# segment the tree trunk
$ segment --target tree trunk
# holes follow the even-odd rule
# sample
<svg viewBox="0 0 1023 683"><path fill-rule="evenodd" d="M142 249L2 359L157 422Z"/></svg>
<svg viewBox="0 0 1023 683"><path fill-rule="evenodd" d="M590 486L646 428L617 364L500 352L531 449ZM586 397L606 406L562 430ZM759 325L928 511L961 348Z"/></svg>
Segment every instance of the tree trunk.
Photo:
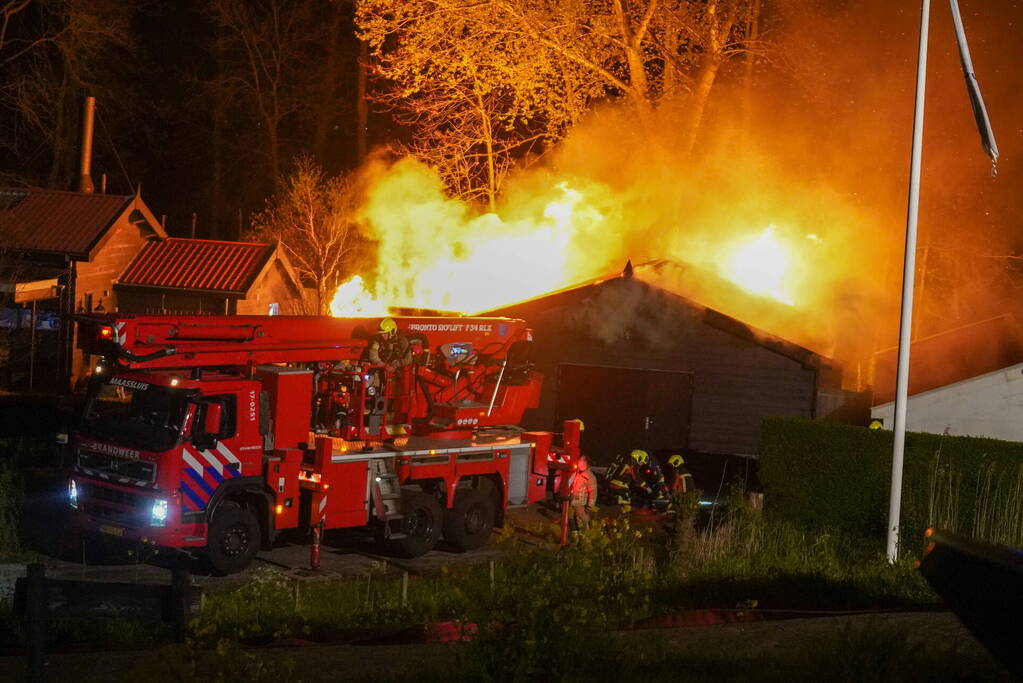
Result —
<svg viewBox="0 0 1023 683"><path fill-rule="evenodd" d="M698 133L715 80L722 61L722 56L717 53L706 54L698 76L692 97L691 118L684 145L684 150L687 155L692 153Z"/></svg>
<svg viewBox="0 0 1023 683"><path fill-rule="evenodd" d="M64 169L67 146L66 124L68 103L68 76L65 69L62 79L59 94L55 101L57 110L52 139L52 146L51 167L48 182L49 189L74 189L61 182L64 174Z"/></svg>
<svg viewBox="0 0 1023 683"><path fill-rule="evenodd" d="M669 59L665 59L664 88L665 95L677 96L682 89L682 75L675 61ZM677 30L668 30L665 35L663 49L665 54L674 56L678 56L679 46L679 34Z"/></svg>
<svg viewBox="0 0 1023 683"><path fill-rule="evenodd" d="M329 304L331 299L330 294L326 291L326 287L322 281L318 281L316 290L317 292L317 315L330 315L330 308Z"/></svg>
<svg viewBox="0 0 1023 683"><path fill-rule="evenodd" d="M368 121L367 78L367 72L369 56L367 42L360 41L357 77L357 96L356 109L357 113L356 132L356 151L357 161L360 165L365 159L367 154Z"/></svg>
<svg viewBox="0 0 1023 683"><path fill-rule="evenodd" d="M752 88L755 60L754 51L750 49L750 44L758 40L759 28L759 19L761 4L761 0L753 0L747 24L746 43L747 52L745 58L743 81L742 114L743 130L744 134L748 139L751 134L752 100Z"/></svg>
<svg viewBox="0 0 1023 683"><path fill-rule="evenodd" d="M478 112L480 117L484 143L486 148L487 178L486 192L488 203L488 208L491 213L496 213L496 206L497 184L493 129L488 112L481 97L477 84L476 93Z"/></svg>
<svg viewBox="0 0 1023 683"><path fill-rule="evenodd" d="M223 190L224 160L224 135L226 111L226 99L222 93L221 85L222 81L223 53L219 41L214 48L216 75L211 114L212 121L211 150L212 161L210 195L210 238L219 239L225 232L223 228L224 214L222 207L224 203Z"/></svg>
<svg viewBox="0 0 1023 683"><path fill-rule="evenodd" d="M341 61L340 56L341 32L344 17L340 7L332 5L333 17L330 28L327 34L328 46L327 58L323 73L323 88L319 104L314 134L314 150L321 164L326 164L332 157L328 148L329 136L338 106L337 96L337 87Z"/></svg>
<svg viewBox="0 0 1023 683"><path fill-rule="evenodd" d="M279 120L273 121L267 118L268 134L268 139L270 163L270 170L272 175L274 190L279 189L283 180L280 173L280 159Z"/></svg>
<svg viewBox="0 0 1023 683"><path fill-rule="evenodd" d="M634 98L637 98L649 104L648 81L644 66L641 46L628 46L626 49L630 83L634 91Z"/></svg>

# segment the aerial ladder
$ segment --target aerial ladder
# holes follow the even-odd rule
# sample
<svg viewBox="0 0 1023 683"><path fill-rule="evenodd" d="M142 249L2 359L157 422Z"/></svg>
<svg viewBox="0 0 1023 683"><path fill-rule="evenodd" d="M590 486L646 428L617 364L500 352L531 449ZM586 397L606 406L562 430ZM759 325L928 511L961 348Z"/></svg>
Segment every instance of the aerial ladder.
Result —
<svg viewBox="0 0 1023 683"><path fill-rule="evenodd" d="M537 407L542 377L528 361L532 336L524 321L509 318L399 317L393 319L412 349L411 362L371 363L368 351L382 319L269 316L183 316L117 315L80 318L79 347L95 359L83 418L73 440L75 461L68 492L82 528L166 547L201 550L217 572L238 572L283 529L364 527L406 556L431 550L441 536L464 550L482 545L509 505L524 505L550 495L554 470L570 469L578 452L578 435L569 424L563 441L546 432L523 432L519 426L525 409Z"/></svg>

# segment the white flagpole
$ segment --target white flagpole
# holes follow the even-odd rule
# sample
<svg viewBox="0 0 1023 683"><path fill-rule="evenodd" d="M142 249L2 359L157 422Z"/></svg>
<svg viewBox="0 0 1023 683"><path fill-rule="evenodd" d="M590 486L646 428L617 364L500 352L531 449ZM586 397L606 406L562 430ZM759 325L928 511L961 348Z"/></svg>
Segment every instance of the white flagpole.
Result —
<svg viewBox="0 0 1023 683"><path fill-rule="evenodd" d="M906 423L906 417L915 270L915 256L917 236L925 94L930 0L922 0L914 119L906 232L896 390L894 410L894 432L889 512L887 536L887 554L889 561L894 563L898 558L898 548Z"/></svg>

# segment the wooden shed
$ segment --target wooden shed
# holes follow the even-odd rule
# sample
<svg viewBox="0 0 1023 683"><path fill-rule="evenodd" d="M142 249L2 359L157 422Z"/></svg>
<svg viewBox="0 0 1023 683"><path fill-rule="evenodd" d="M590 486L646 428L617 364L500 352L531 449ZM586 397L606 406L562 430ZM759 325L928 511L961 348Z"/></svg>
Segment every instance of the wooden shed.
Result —
<svg viewBox="0 0 1023 683"><path fill-rule="evenodd" d="M279 244L272 244L172 238L148 243L124 270L115 285L121 313L238 314L300 314L306 311L304 288Z"/></svg>
<svg viewBox="0 0 1023 683"><path fill-rule="evenodd" d="M117 303L113 283L146 242L166 238L163 229L137 193L129 196L26 188L0 188L0 310L0 345L6 349L0 356L0 384L21 388L50 389L66 387L71 377L80 374L85 358L74 352L74 326L60 324L61 315L116 310Z"/></svg>
<svg viewBox="0 0 1023 683"><path fill-rule="evenodd" d="M546 378L540 409L528 416L530 428L550 429L569 417L584 419L583 447L598 464L606 464L615 454L637 448L745 455L757 454L762 419L776 415L816 418L821 392L841 389L840 371L830 359L633 276L631 267L621 274L496 310L490 313L525 318L535 333L532 359Z"/></svg>

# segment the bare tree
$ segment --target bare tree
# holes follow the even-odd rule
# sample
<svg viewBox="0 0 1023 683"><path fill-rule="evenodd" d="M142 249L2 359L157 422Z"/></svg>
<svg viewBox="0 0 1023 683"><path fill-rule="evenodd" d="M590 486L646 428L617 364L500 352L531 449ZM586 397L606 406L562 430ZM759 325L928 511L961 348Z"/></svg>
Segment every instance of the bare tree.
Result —
<svg viewBox="0 0 1023 683"><path fill-rule="evenodd" d="M488 23L495 15L488 3L444 2L435 3L395 3L384 0L366 0L359 5L357 19L374 58L375 75L388 85L376 91L375 99L393 113L395 118L415 130L411 151L439 170L450 190L468 200L481 200L493 208L511 157L558 138L581 111L587 98L596 94L575 85L574 63L544 62L545 48L522 32L492 30Z"/></svg>
<svg viewBox="0 0 1023 683"><path fill-rule="evenodd" d="M356 19L372 50L382 82L378 98L397 112L399 119L413 126L419 144L414 150L454 176L464 172L469 194L484 194L492 204L502 168L532 140L547 142L558 139L595 99L620 99L633 106L640 128L653 125L652 111L665 99L682 100L690 112L682 141L686 150L693 148L706 106L722 65L733 57L764 46L747 30L760 8L756 0L580 0L491 0L483 3L476 0L360 0Z"/></svg>
<svg viewBox="0 0 1023 683"><path fill-rule="evenodd" d="M323 169L308 157L300 157L295 163L293 172L285 178L279 191L268 201L265 209L254 216L246 238L268 242L279 242L305 283L313 286L316 292L316 306L319 314L329 314L330 299L337 287L350 272L351 264L360 244L356 215L360 203L361 187L355 174L343 174L328 178Z"/></svg>
<svg viewBox="0 0 1023 683"><path fill-rule="evenodd" d="M23 160L23 181L38 182L43 179L50 187L68 187L75 177L81 103L85 94L95 95L100 102L117 102L118 109L129 119L136 106L123 83L130 71L135 44L129 15L117 0L14 0L0 5L0 107L11 126L12 133L0 141L9 154Z"/></svg>
<svg viewBox="0 0 1023 683"><path fill-rule="evenodd" d="M231 89L248 100L257 114L257 125L263 129L268 166L275 183L281 182L282 125L307 105L305 91L313 86L308 75L316 72L310 59L321 33L317 11L319 3L282 0L212 0L206 6L206 11L223 32L218 48L222 54L222 71L215 87Z"/></svg>

